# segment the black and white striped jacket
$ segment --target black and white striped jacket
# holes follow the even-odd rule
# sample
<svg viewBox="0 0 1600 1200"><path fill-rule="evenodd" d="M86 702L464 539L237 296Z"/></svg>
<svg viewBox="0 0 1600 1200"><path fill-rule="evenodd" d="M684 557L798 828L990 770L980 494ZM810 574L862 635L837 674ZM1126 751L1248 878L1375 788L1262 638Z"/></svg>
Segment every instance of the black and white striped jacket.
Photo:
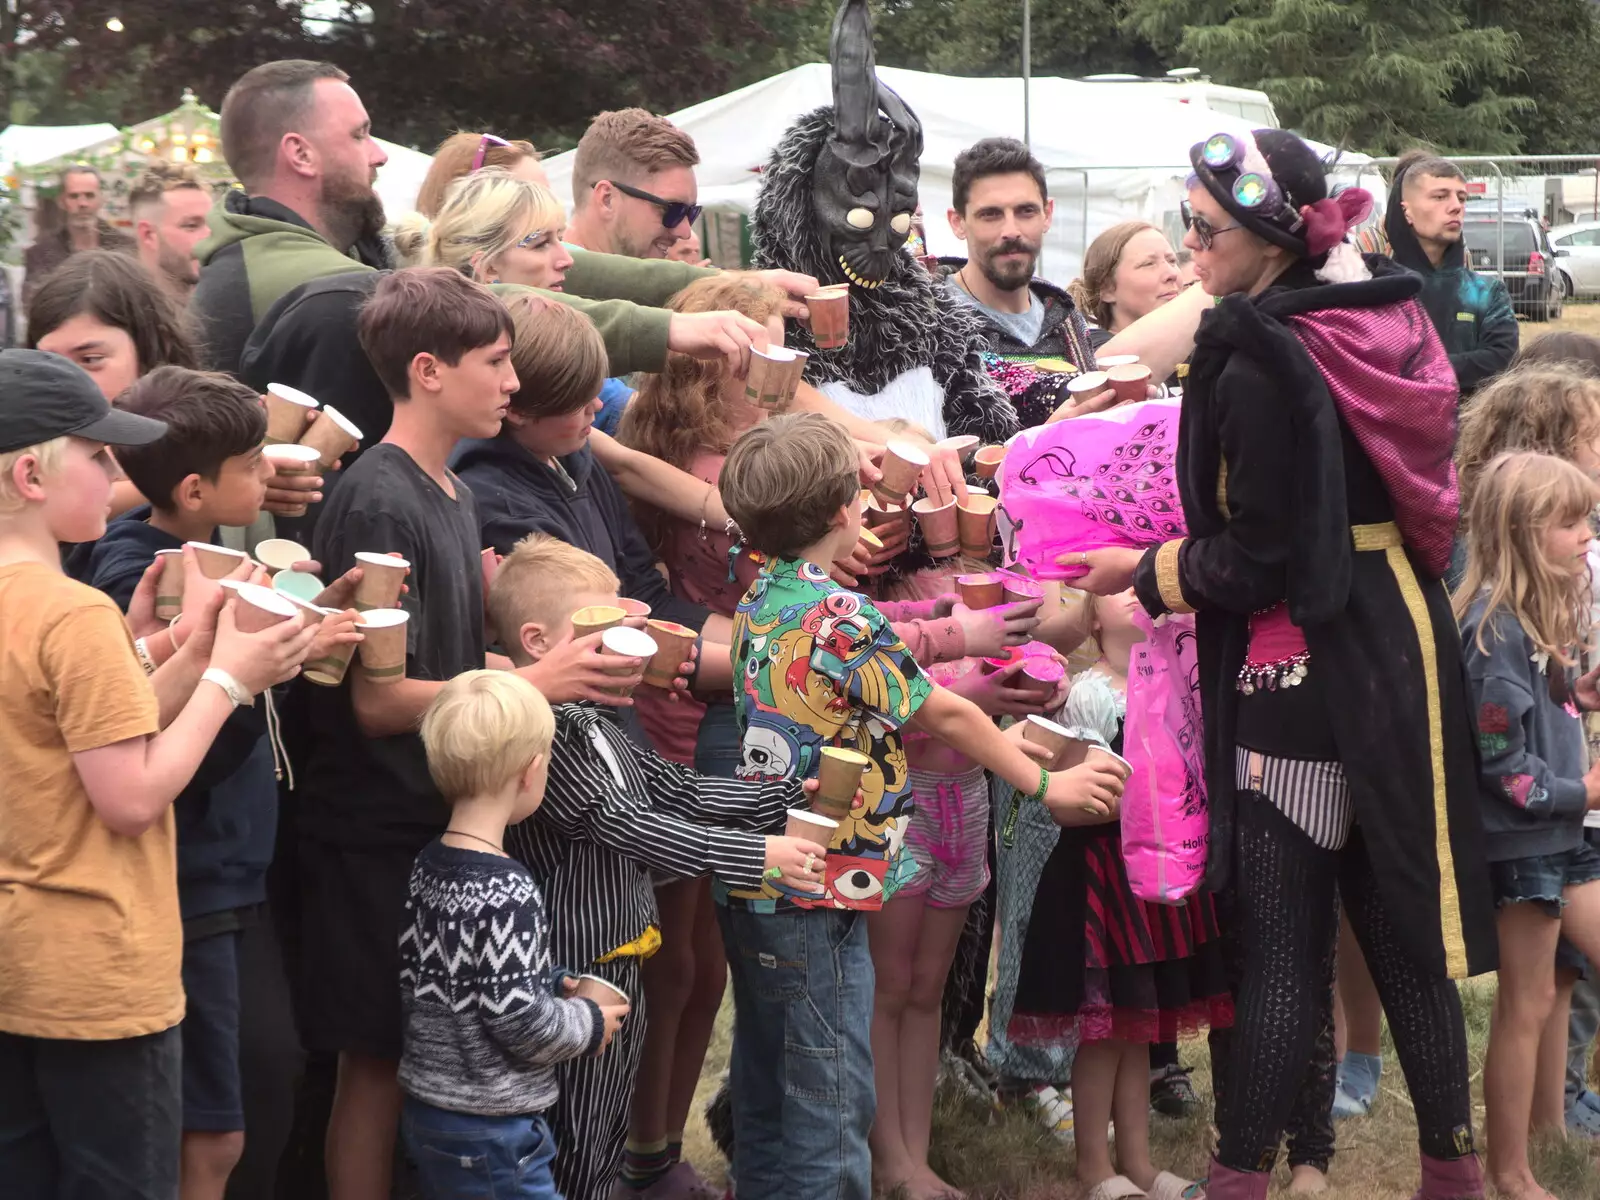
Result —
<svg viewBox="0 0 1600 1200"><path fill-rule="evenodd" d="M651 870L682 879L712 873L733 887L759 888L765 860L764 833L782 833L788 809L804 802L799 779L760 783L706 777L632 744L603 709L589 703L556 706L556 731L545 798L534 816L507 829L506 849L537 876L550 917L553 948L557 963L581 972L604 955L637 939L658 921Z"/></svg>

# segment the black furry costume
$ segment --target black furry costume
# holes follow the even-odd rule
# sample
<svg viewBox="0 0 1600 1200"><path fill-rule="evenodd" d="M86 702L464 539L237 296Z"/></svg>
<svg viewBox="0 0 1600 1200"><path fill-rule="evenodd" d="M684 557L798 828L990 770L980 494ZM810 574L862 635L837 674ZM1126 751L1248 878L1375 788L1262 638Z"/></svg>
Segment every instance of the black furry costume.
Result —
<svg viewBox="0 0 1600 1200"><path fill-rule="evenodd" d="M947 435L975 435L983 445L1005 442L1020 429L1018 416L1006 394L991 380L980 357L988 345L981 322L905 250L904 238L880 259L884 276L871 287L850 287L850 340L844 348L818 351L808 328L796 320L788 321L787 343L810 354L805 380L817 387L837 381L866 396L881 392L896 378L919 367L928 367L944 394L943 410ZM755 264L759 268L782 268L812 275L824 283L848 281L839 261L827 251L819 227L814 181L819 158L835 132L835 108L824 106L799 119L779 142L767 164L751 222Z"/></svg>

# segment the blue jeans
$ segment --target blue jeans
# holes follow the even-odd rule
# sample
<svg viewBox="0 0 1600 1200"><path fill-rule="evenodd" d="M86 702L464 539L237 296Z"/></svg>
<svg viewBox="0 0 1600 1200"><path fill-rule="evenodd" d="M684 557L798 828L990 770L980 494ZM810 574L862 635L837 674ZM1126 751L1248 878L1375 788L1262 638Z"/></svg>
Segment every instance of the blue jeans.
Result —
<svg viewBox="0 0 1600 1200"><path fill-rule="evenodd" d="M874 973L863 914L838 910L794 910L764 915L718 905L717 913L729 962L736 1005L731 1070L734 1147L733 1175L739 1200L871 1200L871 1162L868 1138L876 1110L870 1031L874 996Z"/></svg>
<svg viewBox="0 0 1600 1200"><path fill-rule="evenodd" d="M173 1200L178 1196L181 1125L181 1042L178 1026L159 1033L117 1040L81 1041L36 1038L0 1033L0 1196L73 1200Z"/></svg>
<svg viewBox="0 0 1600 1200"><path fill-rule="evenodd" d="M742 758L742 741L737 727L735 706L730 704L712 704L707 706L699 726L694 754L694 770L699 774L715 778L733 778Z"/></svg>
<svg viewBox="0 0 1600 1200"><path fill-rule="evenodd" d="M556 1153L556 1142L544 1118L537 1114L514 1116L481 1116L440 1109L408 1096L403 1103L402 1126L406 1147L416 1166L425 1200L562 1200L553 1180L552 1166Z"/></svg>

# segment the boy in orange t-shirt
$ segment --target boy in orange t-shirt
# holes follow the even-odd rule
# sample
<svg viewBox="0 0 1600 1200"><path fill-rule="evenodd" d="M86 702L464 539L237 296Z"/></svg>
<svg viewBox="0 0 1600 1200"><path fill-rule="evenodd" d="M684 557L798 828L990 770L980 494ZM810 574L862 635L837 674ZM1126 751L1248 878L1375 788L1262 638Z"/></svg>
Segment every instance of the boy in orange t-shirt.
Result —
<svg viewBox="0 0 1600 1200"><path fill-rule="evenodd" d="M0 948L0 1067L8 1138L0 1141L0 1178L7 1195L96 1194L113 1187L123 1196L168 1200L178 1192L179 1126L179 1024L184 1012L171 801L189 780L228 714L295 669L315 632L291 622L245 636L186 550L185 616L168 631L153 621L154 570L147 574L139 624L161 631L136 643L115 602L61 572L58 543L92 541L103 534L110 489L109 445L146 445L166 432L164 423L110 409L87 373L66 359L31 350L0 350L0 654Z"/></svg>

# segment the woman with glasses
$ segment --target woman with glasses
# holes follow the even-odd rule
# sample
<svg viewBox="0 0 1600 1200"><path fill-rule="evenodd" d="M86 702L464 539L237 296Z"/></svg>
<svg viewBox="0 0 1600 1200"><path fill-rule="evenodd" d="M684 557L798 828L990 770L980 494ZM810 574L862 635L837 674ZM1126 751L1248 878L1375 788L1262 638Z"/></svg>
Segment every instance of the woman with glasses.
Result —
<svg viewBox="0 0 1600 1200"><path fill-rule="evenodd" d="M1353 189L1331 197L1320 159L1293 134L1261 129L1250 135L1218 135L1192 148L1186 235L1203 288L1218 301L1201 321L1185 390L1177 465L1188 536L1146 551L1106 549L1062 556L1085 572L1078 585L1104 595L1132 586L1150 615L1195 612L1211 830L1207 885L1231 891L1238 958L1238 1013L1216 1120L1221 1134L1207 1189L1212 1200L1265 1197L1280 1137L1301 1091L1325 1014L1342 900L1383 998L1417 1115L1424 1200L1480 1197L1484 1181L1474 1152L1466 1038L1456 979L1493 968L1495 927L1477 810L1478 777L1457 629L1442 581L1459 510L1451 462L1457 390L1447 357L1417 296L1421 281L1383 258L1363 259L1345 236L1371 209L1371 196Z"/></svg>
<svg viewBox="0 0 1600 1200"><path fill-rule="evenodd" d="M394 232L395 249L407 266L451 266L480 283L506 283L558 291L574 258L561 241L566 225L566 211L546 185L520 179L504 168L492 166L467 175L451 183L443 203L431 221L419 212L403 219Z"/></svg>

